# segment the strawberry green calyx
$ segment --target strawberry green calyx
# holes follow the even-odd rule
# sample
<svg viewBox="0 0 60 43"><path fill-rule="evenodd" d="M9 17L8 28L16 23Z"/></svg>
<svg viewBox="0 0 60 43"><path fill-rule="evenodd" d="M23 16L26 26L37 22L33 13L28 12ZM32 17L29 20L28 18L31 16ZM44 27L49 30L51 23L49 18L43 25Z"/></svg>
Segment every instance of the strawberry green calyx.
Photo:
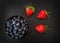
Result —
<svg viewBox="0 0 60 43"><path fill-rule="evenodd" d="M46 14L48 17L49 19L49 13L50 13L52 12L47 12L45 9Z"/></svg>
<svg viewBox="0 0 60 43"><path fill-rule="evenodd" d="M31 8L33 12L35 12L35 8L32 6L27 5L27 6L24 7L27 8Z"/></svg>
<svg viewBox="0 0 60 43"><path fill-rule="evenodd" d="M49 13L45 10L47 16L49 17L48 14Z"/></svg>
<svg viewBox="0 0 60 43"><path fill-rule="evenodd" d="M45 27L45 32L47 30L48 26L46 24Z"/></svg>

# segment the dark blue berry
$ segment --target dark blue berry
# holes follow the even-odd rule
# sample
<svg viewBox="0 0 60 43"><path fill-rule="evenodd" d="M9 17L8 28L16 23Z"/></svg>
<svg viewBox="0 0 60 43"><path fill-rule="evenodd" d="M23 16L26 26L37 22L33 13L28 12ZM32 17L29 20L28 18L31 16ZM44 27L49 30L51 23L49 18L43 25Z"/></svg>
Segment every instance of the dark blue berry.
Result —
<svg viewBox="0 0 60 43"><path fill-rule="evenodd" d="M26 20L24 20L26 19L21 16L13 16L9 18L6 23L5 26L6 33L10 38L17 39L21 38L25 35L29 28L29 26Z"/></svg>

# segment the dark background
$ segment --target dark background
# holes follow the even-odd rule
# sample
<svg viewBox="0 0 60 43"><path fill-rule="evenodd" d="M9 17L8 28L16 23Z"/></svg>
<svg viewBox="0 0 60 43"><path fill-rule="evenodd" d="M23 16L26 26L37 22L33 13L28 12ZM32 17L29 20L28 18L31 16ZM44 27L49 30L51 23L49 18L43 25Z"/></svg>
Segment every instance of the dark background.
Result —
<svg viewBox="0 0 60 43"><path fill-rule="evenodd" d="M58 14L57 1L55 0L0 0L0 43L55 43L56 42L57 43L59 40L59 34L58 21ZM5 26L4 28L6 20L10 17L12 16L16 16L14 15L23 16L26 20L27 18L28 23L29 21L30 29L26 35L21 39L13 40L6 36L5 31ZM48 12L52 12L49 14L50 16L51 17L44 20L38 20L36 17L36 16L40 9L41 10L42 9L46 9ZM36 8L36 10L34 14L30 17L26 17L25 12L25 8L24 8L27 4L31 4L30 3ZM41 23L45 23L43 24L48 25L48 27L47 32L43 33L42 34L35 31L34 27L38 24L40 24Z"/></svg>

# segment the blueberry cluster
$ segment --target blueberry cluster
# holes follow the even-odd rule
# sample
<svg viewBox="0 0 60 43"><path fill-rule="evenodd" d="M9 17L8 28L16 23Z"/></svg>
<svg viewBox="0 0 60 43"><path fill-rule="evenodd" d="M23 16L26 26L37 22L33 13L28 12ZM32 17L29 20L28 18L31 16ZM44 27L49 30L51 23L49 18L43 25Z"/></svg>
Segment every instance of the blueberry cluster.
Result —
<svg viewBox="0 0 60 43"><path fill-rule="evenodd" d="M5 26L6 33L10 38L17 39L21 38L25 35L29 28L29 26L26 20L21 16L13 16L9 18L6 23Z"/></svg>

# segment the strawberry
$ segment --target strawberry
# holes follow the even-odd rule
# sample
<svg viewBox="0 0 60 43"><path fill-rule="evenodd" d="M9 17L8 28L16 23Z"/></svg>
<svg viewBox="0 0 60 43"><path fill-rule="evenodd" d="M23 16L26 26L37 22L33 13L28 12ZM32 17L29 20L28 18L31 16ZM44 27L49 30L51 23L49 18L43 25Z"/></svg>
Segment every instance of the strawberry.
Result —
<svg viewBox="0 0 60 43"><path fill-rule="evenodd" d="M35 11L35 8L32 6L26 6L26 8L25 12L27 17L31 16Z"/></svg>
<svg viewBox="0 0 60 43"><path fill-rule="evenodd" d="M48 12L45 10L43 9L39 11L37 15L37 18L40 19L46 19L48 15Z"/></svg>
<svg viewBox="0 0 60 43"><path fill-rule="evenodd" d="M40 24L35 26L35 30L40 33L44 33L47 28L47 24L46 27L44 24Z"/></svg>

